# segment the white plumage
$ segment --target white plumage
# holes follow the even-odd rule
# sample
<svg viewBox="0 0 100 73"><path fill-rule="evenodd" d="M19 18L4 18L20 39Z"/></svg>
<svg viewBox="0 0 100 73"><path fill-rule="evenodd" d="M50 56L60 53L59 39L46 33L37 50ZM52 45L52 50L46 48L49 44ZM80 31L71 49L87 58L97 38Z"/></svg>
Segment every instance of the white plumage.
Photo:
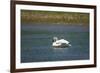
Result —
<svg viewBox="0 0 100 73"><path fill-rule="evenodd" d="M58 47L62 48L71 46L71 44L69 43L70 42L64 39L59 39L59 41L57 37L54 37L53 40L52 46L54 47Z"/></svg>

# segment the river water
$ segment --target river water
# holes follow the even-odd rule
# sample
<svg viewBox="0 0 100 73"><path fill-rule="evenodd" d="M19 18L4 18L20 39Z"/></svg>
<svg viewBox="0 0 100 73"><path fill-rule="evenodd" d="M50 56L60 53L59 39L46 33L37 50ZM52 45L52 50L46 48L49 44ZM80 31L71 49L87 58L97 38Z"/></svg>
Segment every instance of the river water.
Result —
<svg viewBox="0 0 100 73"><path fill-rule="evenodd" d="M62 61L79 60L85 60L89 59L89 28L86 26L79 25L75 26L64 25L44 24L22 24L21 27L21 61L22 63L31 62L39 62L56 61ZM55 38L55 36L59 38L59 39L63 38L69 41L70 42L72 46L71 47L63 48L56 48L52 47L52 40L54 36Z"/></svg>

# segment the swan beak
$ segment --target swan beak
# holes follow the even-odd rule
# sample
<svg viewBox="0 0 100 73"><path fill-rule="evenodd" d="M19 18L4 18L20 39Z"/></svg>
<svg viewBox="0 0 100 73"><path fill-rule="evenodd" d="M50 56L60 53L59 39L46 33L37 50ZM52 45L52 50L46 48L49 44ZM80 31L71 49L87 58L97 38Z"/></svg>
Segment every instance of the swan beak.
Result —
<svg viewBox="0 0 100 73"><path fill-rule="evenodd" d="M69 46L72 46L70 43Z"/></svg>

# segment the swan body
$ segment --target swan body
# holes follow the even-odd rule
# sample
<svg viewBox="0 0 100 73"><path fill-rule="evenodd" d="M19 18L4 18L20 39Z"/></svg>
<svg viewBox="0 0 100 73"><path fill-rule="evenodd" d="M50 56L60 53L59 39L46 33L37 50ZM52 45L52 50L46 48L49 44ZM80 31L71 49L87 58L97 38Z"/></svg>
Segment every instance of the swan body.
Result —
<svg viewBox="0 0 100 73"><path fill-rule="evenodd" d="M54 36L52 46L54 47L58 47L63 48L71 46L71 45L67 40L63 39L58 40L58 39L59 38L55 37Z"/></svg>

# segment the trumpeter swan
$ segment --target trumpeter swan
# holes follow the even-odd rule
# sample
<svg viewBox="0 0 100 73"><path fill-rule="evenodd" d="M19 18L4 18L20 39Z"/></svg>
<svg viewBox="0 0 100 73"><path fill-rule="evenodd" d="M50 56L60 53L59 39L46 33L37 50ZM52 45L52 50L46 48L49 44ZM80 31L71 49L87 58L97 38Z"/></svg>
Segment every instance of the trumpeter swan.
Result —
<svg viewBox="0 0 100 73"><path fill-rule="evenodd" d="M71 45L68 41L64 39L59 39L59 41L57 37L53 37L53 41L52 46L54 47L58 47L63 48L71 46Z"/></svg>

